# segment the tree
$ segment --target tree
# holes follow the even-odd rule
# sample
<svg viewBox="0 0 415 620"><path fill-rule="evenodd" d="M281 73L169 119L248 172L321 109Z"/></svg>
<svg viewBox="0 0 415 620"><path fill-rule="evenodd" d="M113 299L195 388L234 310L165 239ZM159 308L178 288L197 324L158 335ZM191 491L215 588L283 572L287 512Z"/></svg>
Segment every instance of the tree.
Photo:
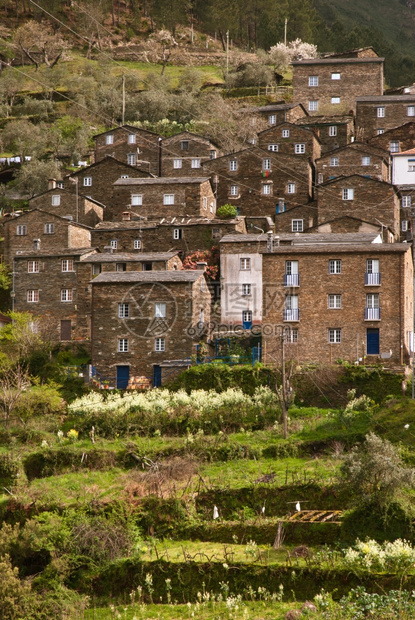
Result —
<svg viewBox="0 0 415 620"><path fill-rule="evenodd" d="M0 74L1 75L0 84L0 101L4 106L5 116L8 117L12 110L16 97L23 87L24 77L12 69L4 69Z"/></svg>
<svg viewBox="0 0 415 620"><path fill-rule="evenodd" d="M33 21L28 21L16 30L13 37L13 42L16 49L21 52L23 58L25 57L36 66L36 72L42 64L46 64L47 67L52 68L59 62L69 45L59 33L54 33L50 25L46 23L40 23Z"/></svg>
<svg viewBox="0 0 415 620"><path fill-rule="evenodd" d="M18 364L15 367L5 364L0 373L0 409L3 413L3 417L6 427L14 411L18 405L23 393L29 388L30 384L27 370L22 365Z"/></svg>
<svg viewBox="0 0 415 620"><path fill-rule="evenodd" d="M217 280L219 273L219 248L215 246L209 250L197 251L187 256L183 262L183 269L191 270L195 270L199 269L197 263L203 262L207 262L206 273L209 280Z"/></svg>
<svg viewBox="0 0 415 620"><path fill-rule="evenodd" d="M0 141L2 149L10 152L20 157L21 164L24 162L26 157L33 157L43 152L44 148L44 135L40 126L36 125L26 120L17 120L8 122L0 135Z"/></svg>
<svg viewBox="0 0 415 620"><path fill-rule="evenodd" d="M315 58L317 55L317 48L314 44L305 43L298 38L294 41L292 41L287 45L280 43L271 47L269 51L269 56L277 71L282 72L286 71L290 63L300 57L305 59L308 58Z"/></svg>
<svg viewBox="0 0 415 620"><path fill-rule="evenodd" d="M43 161L32 157L31 161L24 163L16 173L14 182L19 189L19 191L25 192L31 197L32 197L48 189L48 179L61 179L60 163L54 160Z"/></svg>

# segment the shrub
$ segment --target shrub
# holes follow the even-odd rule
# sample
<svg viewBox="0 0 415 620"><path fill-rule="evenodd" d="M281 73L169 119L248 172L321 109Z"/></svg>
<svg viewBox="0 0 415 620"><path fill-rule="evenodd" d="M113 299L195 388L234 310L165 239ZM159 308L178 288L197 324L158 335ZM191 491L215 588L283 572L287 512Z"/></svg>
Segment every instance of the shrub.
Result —
<svg viewBox="0 0 415 620"><path fill-rule="evenodd" d="M26 391L22 393L19 399L18 404L14 413L24 421L33 416L45 415L55 413L62 413L65 409L65 401L61 398L57 385L52 382L44 385L33 385Z"/></svg>
<svg viewBox="0 0 415 620"><path fill-rule="evenodd" d="M0 487L9 486L14 484L18 476L19 468L17 463L10 455L6 454L0 454Z"/></svg>
<svg viewBox="0 0 415 620"><path fill-rule="evenodd" d="M216 214L218 218L226 219L230 219L236 217L238 212L237 213L237 208L233 205L227 203L218 208Z"/></svg>

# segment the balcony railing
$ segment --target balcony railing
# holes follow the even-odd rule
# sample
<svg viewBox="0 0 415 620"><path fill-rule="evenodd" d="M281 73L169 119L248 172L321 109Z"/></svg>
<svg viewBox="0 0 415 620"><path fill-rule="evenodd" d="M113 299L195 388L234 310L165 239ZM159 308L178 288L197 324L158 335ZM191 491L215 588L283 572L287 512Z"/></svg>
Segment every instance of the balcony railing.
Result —
<svg viewBox="0 0 415 620"><path fill-rule="evenodd" d="M299 310L300 309L297 308L293 309L284 309L283 314L283 320L286 321L299 321Z"/></svg>
<svg viewBox="0 0 415 620"><path fill-rule="evenodd" d="M294 274L288 275L290 274L285 274L284 277L284 286L287 287L298 287L299 285L299 274Z"/></svg>
<svg viewBox="0 0 415 620"><path fill-rule="evenodd" d="M366 307L365 310L365 320L380 320L380 308L370 308Z"/></svg>
<svg viewBox="0 0 415 620"><path fill-rule="evenodd" d="M365 273L365 285L372 286L376 286L381 284L381 274L379 273Z"/></svg>

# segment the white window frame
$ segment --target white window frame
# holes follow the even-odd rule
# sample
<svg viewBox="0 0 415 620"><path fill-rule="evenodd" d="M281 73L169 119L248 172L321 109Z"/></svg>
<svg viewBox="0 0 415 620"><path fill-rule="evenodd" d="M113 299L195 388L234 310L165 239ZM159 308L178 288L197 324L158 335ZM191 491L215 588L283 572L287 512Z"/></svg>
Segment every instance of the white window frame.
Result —
<svg viewBox="0 0 415 620"><path fill-rule="evenodd" d="M84 187L88 187L92 186L92 177L88 176L89 177L83 177L83 185Z"/></svg>
<svg viewBox="0 0 415 620"><path fill-rule="evenodd" d="M271 160L270 158L266 158L262 160L262 170L265 171L271 171Z"/></svg>
<svg viewBox="0 0 415 620"><path fill-rule="evenodd" d="M371 309L379 309L380 307L380 297L379 293L367 293L366 296L366 308Z"/></svg>
<svg viewBox="0 0 415 620"><path fill-rule="evenodd" d="M111 240L110 241L110 247L113 249L118 249L118 241L117 239L113 239Z"/></svg>
<svg viewBox="0 0 415 620"><path fill-rule="evenodd" d="M412 203L412 197L409 195L405 195L407 196L402 196L401 202L401 206L404 208L411 207Z"/></svg>
<svg viewBox="0 0 415 620"><path fill-rule="evenodd" d="M294 183L288 183L287 186L287 192L288 194L292 194L296 193L296 184Z"/></svg>
<svg viewBox="0 0 415 620"><path fill-rule="evenodd" d="M238 168L238 164L237 159L231 159L229 162L229 171L236 171Z"/></svg>
<svg viewBox="0 0 415 620"><path fill-rule="evenodd" d="M74 272L74 263L73 259L62 259L61 264L61 271L64 272Z"/></svg>
<svg viewBox="0 0 415 620"><path fill-rule="evenodd" d="M317 76L309 76L308 79L308 86L311 87L317 87L319 84L319 77Z"/></svg>
<svg viewBox="0 0 415 620"><path fill-rule="evenodd" d="M201 159L199 158L192 158L191 163L191 168L194 169L199 169L201 166Z"/></svg>
<svg viewBox="0 0 415 620"><path fill-rule="evenodd" d="M341 298L341 294L329 294L328 297L328 309L341 309L342 307Z"/></svg>
<svg viewBox="0 0 415 620"><path fill-rule="evenodd" d="M209 159L212 160L217 158L217 151L215 149L211 149L209 152Z"/></svg>
<svg viewBox="0 0 415 620"><path fill-rule="evenodd" d="M163 337L157 337L159 338L155 338L155 346L154 350L157 352L165 352L165 338Z"/></svg>
<svg viewBox="0 0 415 620"><path fill-rule="evenodd" d="M303 143L297 143L299 144L295 144L294 149L295 154L304 154L306 150L306 145Z"/></svg>
<svg viewBox="0 0 415 620"><path fill-rule="evenodd" d="M229 195L232 196L239 196L239 186L237 185L231 185L230 187L230 191Z"/></svg>
<svg viewBox="0 0 415 620"><path fill-rule="evenodd" d="M337 129L338 129L336 125L331 125L333 126L329 126L329 131L328 133L330 137L334 137L337 136Z"/></svg>
<svg viewBox="0 0 415 620"><path fill-rule="evenodd" d="M336 72L332 72L331 75L331 79L334 80L340 80L341 78L341 73Z"/></svg>
<svg viewBox="0 0 415 620"><path fill-rule="evenodd" d="M339 158L337 157L331 157L330 160L330 167L338 167L339 165Z"/></svg>
<svg viewBox="0 0 415 620"><path fill-rule="evenodd" d="M251 296L252 294L252 287L251 283L243 283L242 286L242 296Z"/></svg>
<svg viewBox="0 0 415 620"><path fill-rule="evenodd" d="M385 131L384 128L378 128L376 131L377 135L382 135L384 132Z"/></svg>
<svg viewBox="0 0 415 620"><path fill-rule="evenodd" d="M271 183L267 183L262 185L262 194L265 195L270 195L272 194L271 189L272 191L272 185Z"/></svg>
<svg viewBox="0 0 415 620"><path fill-rule="evenodd" d="M61 289L60 301L64 303L69 303L73 302L73 289L71 288L65 288Z"/></svg>
<svg viewBox="0 0 415 620"><path fill-rule="evenodd" d="M364 166L370 166L371 162L371 160L370 156L362 156L361 165Z"/></svg>
<svg viewBox="0 0 415 620"><path fill-rule="evenodd" d="M277 121L277 117L276 114L273 114L268 116L268 124L272 125L276 125Z"/></svg>
<svg viewBox="0 0 415 620"><path fill-rule="evenodd" d="M415 116L415 106L413 105L409 105L411 106L407 106L407 116L411 117Z"/></svg>
<svg viewBox="0 0 415 620"><path fill-rule="evenodd" d="M16 228L16 235L19 236L23 236L27 235L27 226L25 225L18 225Z"/></svg>
<svg viewBox="0 0 415 620"><path fill-rule="evenodd" d="M279 150L279 144L278 144L272 143L274 144L268 144L268 151L274 152L278 152Z"/></svg>
<svg viewBox="0 0 415 620"><path fill-rule="evenodd" d="M404 232L408 231L409 229L408 222L409 224L408 220L401 220L401 231Z"/></svg>
<svg viewBox="0 0 415 620"><path fill-rule="evenodd" d="M61 196L58 194L53 194L51 198L51 205L54 206L60 206L61 202Z"/></svg>
<svg viewBox="0 0 415 620"><path fill-rule="evenodd" d="M29 260L27 264L27 272L30 273L39 273L40 271L40 264L38 260Z"/></svg>
<svg viewBox="0 0 415 620"><path fill-rule="evenodd" d="M330 275L341 274L342 272L342 263L341 259L329 259L329 266L328 271Z"/></svg>
<svg viewBox="0 0 415 620"><path fill-rule="evenodd" d="M39 290L37 289L30 289L28 290L27 291L27 296L26 294L27 303L38 303L39 301Z"/></svg>
<svg viewBox="0 0 415 620"><path fill-rule="evenodd" d="M164 302L155 302L154 311L154 317L157 318L166 318L167 312L167 304Z"/></svg>
<svg viewBox="0 0 415 620"><path fill-rule="evenodd" d="M250 271L251 269L251 258L247 257L242 257L244 258L240 258L240 271Z"/></svg>
<svg viewBox="0 0 415 620"><path fill-rule="evenodd" d="M176 158L174 159L173 160L173 169L181 169L182 167L182 159L180 158Z"/></svg>
<svg viewBox="0 0 415 620"><path fill-rule="evenodd" d="M182 239L182 229L180 228L174 228L173 231L173 239L177 240Z"/></svg>
<svg viewBox="0 0 415 620"><path fill-rule="evenodd" d="M333 96L332 98L331 96L331 104L333 105L337 105L341 103L341 98L337 96Z"/></svg>
<svg viewBox="0 0 415 620"><path fill-rule="evenodd" d="M119 303L118 304L118 318L120 318L125 319L130 318L130 307L129 309L130 303L121 302Z"/></svg>
<svg viewBox="0 0 415 620"><path fill-rule="evenodd" d="M385 108L384 106L380 106L376 108L377 116L377 118L384 118L385 116Z"/></svg>
<svg viewBox="0 0 415 620"><path fill-rule="evenodd" d="M318 109L318 104L319 104L318 100L309 100L308 103L308 110L311 111L317 111Z"/></svg>
<svg viewBox="0 0 415 620"><path fill-rule="evenodd" d="M142 246L142 240L140 239L135 239L133 243L133 249L136 250L141 250Z"/></svg>
<svg viewBox="0 0 415 620"><path fill-rule="evenodd" d="M137 163L137 154L135 153L128 153L127 156L127 164L133 166L135 166Z"/></svg>
<svg viewBox="0 0 415 620"><path fill-rule="evenodd" d="M252 324L252 317L253 315L252 310L243 310L242 313L242 321L245 322L251 322Z"/></svg>
<svg viewBox="0 0 415 620"><path fill-rule="evenodd" d="M415 172L415 163L408 163L408 172Z"/></svg>
<svg viewBox="0 0 415 620"><path fill-rule="evenodd" d="M129 339L127 338L118 338L118 341L117 352L124 353L129 352Z"/></svg>
<svg viewBox="0 0 415 620"><path fill-rule="evenodd" d="M131 194L131 206L142 206L143 202L143 195L141 194Z"/></svg>
<svg viewBox="0 0 415 620"><path fill-rule="evenodd" d="M92 265L92 275L95 276L99 275L101 272L102 271L101 264L97 264L97 263Z"/></svg>
<svg viewBox="0 0 415 620"><path fill-rule="evenodd" d="M366 272L369 274L379 274L380 272L380 260L378 259L367 259L366 262Z"/></svg>
<svg viewBox="0 0 415 620"><path fill-rule="evenodd" d="M282 138L289 138L290 136L290 130L288 129L282 129Z"/></svg>
<svg viewBox="0 0 415 620"><path fill-rule="evenodd" d="M292 343L298 343L298 328L290 328L290 329L286 331L287 335L287 342Z"/></svg>
<svg viewBox="0 0 415 620"><path fill-rule="evenodd" d="M45 223L44 226L44 234L54 234L55 232L55 230L54 223Z"/></svg>
<svg viewBox="0 0 415 620"><path fill-rule="evenodd" d="M136 144L136 134L133 133L129 133L128 136L128 144Z"/></svg>
<svg viewBox="0 0 415 620"><path fill-rule="evenodd" d="M107 136L106 134L105 141L106 145L112 145L114 142L114 138L113 134L108 134Z"/></svg>
<svg viewBox="0 0 415 620"><path fill-rule="evenodd" d="M175 195L173 194L164 194L163 197L163 204L169 206L171 206L175 204Z"/></svg>
<svg viewBox="0 0 415 620"><path fill-rule="evenodd" d="M398 141L391 141L389 144L389 149L390 153L399 153L400 151L400 142Z"/></svg>
<svg viewBox="0 0 415 620"><path fill-rule="evenodd" d="M304 219L294 219L292 220L291 221L291 228L292 232L303 232Z"/></svg>
<svg viewBox="0 0 415 620"><path fill-rule="evenodd" d="M342 188L342 200L347 201L345 200L349 201L354 200L354 188Z"/></svg>
<svg viewBox="0 0 415 620"><path fill-rule="evenodd" d="M328 342L331 344L337 344L341 343L341 328L329 328L328 331Z"/></svg>

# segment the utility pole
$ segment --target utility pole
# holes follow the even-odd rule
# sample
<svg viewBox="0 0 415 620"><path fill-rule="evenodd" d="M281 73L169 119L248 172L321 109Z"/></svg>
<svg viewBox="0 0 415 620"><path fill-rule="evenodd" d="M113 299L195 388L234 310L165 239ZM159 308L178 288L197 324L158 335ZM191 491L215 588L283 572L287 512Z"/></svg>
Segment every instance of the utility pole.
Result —
<svg viewBox="0 0 415 620"><path fill-rule="evenodd" d="M287 43L287 26L288 20L289 19L285 18L284 29L284 44L286 47Z"/></svg>
<svg viewBox="0 0 415 620"><path fill-rule="evenodd" d="M229 68L229 29L226 33L226 74L228 74Z"/></svg>
<svg viewBox="0 0 415 620"><path fill-rule="evenodd" d="M288 436L287 417L287 391L286 378L285 355L285 331L283 328L281 331L281 359L282 387L282 397L281 402L282 406L283 430L283 436L286 440Z"/></svg>
<svg viewBox="0 0 415 620"><path fill-rule="evenodd" d="M122 126L124 126L125 122L125 75L123 72L122 77Z"/></svg>

